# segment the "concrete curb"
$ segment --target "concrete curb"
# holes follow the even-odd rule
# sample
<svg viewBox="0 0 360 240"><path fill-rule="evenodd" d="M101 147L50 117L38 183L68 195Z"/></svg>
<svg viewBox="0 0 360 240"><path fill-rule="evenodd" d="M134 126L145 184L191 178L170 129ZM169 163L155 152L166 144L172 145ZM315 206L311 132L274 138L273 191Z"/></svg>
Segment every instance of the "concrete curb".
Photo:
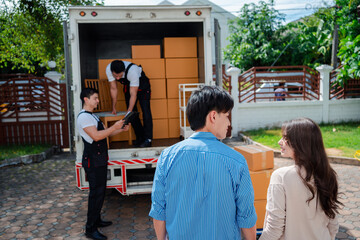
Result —
<svg viewBox="0 0 360 240"><path fill-rule="evenodd" d="M347 165L360 166L360 161L354 158L343 157L333 156L328 156L329 162L332 163L336 163L343 164ZM249 137L239 133L239 137L241 137L246 144L251 145L249 144L254 144L274 151L274 157L281 158L283 158L280 151L276 150L273 149L263 145L250 139Z"/></svg>
<svg viewBox="0 0 360 240"><path fill-rule="evenodd" d="M1 162L0 164L0 168L8 166L12 166L22 164L27 164L38 163L43 161L49 158L56 153L60 153L61 152L61 148L57 146L53 146L43 152L38 154L29 155L25 155L20 157L10 159L6 159Z"/></svg>

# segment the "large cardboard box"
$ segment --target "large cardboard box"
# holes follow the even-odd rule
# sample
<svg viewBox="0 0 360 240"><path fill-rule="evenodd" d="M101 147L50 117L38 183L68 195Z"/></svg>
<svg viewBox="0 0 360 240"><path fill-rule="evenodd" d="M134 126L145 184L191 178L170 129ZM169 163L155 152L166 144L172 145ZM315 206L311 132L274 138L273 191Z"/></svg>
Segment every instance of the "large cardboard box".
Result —
<svg viewBox="0 0 360 240"><path fill-rule="evenodd" d="M256 228L258 229L262 229L264 224L265 217L266 211L266 205L267 201L265 200L255 200L254 203L255 208L257 216Z"/></svg>
<svg viewBox="0 0 360 240"><path fill-rule="evenodd" d="M195 37L168 37L164 38L164 57L167 58L196 58L197 56L197 38Z"/></svg>
<svg viewBox="0 0 360 240"><path fill-rule="evenodd" d="M198 59L196 58L176 58L174 59L165 59L166 73L166 78L198 78Z"/></svg>
<svg viewBox="0 0 360 240"><path fill-rule="evenodd" d="M153 119L153 139L160 139L169 138L168 120L169 119Z"/></svg>
<svg viewBox="0 0 360 240"><path fill-rule="evenodd" d="M273 150L270 150L266 148L255 145L246 145L242 146L238 146L234 147L234 149L242 154L245 158L247 162L250 171L256 171L268 169L272 169L274 166L274 155Z"/></svg>
<svg viewBox="0 0 360 240"><path fill-rule="evenodd" d="M151 91L151 99L165 99L166 97L166 83L165 79L150 79Z"/></svg>
<svg viewBox="0 0 360 240"><path fill-rule="evenodd" d="M142 59L153 58L160 58L161 54L160 47L160 45L132 45L132 58L134 59L138 58Z"/></svg>
<svg viewBox="0 0 360 240"><path fill-rule="evenodd" d="M168 119L169 125L168 123L169 127L169 138L179 138L180 136L180 119L178 118L170 118Z"/></svg>
<svg viewBox="0 0 360 240"><path fill-rule="evenodd" d="M167 92L167 98L179 98L179 84L198 83L198 78L177 78L168 78L167 80L166 78Z"/></svg>
<svg viewBox="0 0 360 240"><path fill-rule="evenodd" d="M106 80L108 79L106 73L106 69L107 65L111 63L111 62L115 60L119 60L131 62L133 60L129 59L99 59L98 62L98 75L99 79L106 79Z"/></svg>
<svg viewBox="0 0 360 240"><path fill-rule="evenodd" d="M163 119L168 118L168 114L167 99L151 99L150 102L150 104L152 116L153 119Z"/></svg>
<svg viewBox="0 0 360 240"><path fill-rule="evenodd" d="M267 191L270 181L271 175L273 171L272 169L270 170L254 171L250 171L250 175L252 182L254 190L254 194L255 200L266 200L267 198Z"/></svg>
<svg viewBox="0 0 360 240"><path fill-rule="evenodd" d="M161 79L165 78L165 64L164 59L156 58L152 58L154 59L132 59L132 62L138 65L142 65L141 66L146 75L149 79Z"/></svg>

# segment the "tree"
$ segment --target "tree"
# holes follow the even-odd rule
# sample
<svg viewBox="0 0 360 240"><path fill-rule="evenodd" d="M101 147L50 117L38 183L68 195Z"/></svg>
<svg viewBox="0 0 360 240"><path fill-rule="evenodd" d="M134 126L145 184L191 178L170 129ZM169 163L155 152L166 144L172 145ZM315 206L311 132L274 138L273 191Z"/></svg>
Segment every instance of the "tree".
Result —
<svg viewBox="0 0 360 240"><path fill-rule="evenodd" d="M48 60L55 60L57 64L57 70L61 71L64 67L63 32L62 25L62 21L68 19L67 8L71 5L86 5L103 4L103 0L78 0L74 1L60 0L3 0L4 4L3 8L0 14L0 20L1 24L0 31L0 68L2 72L25 72L39 75L43 75L47 67Z"/></svg>
<svg viewBox="0 0 360 240"><path fill-rule="evenodd" d="M254 66L266 66L271 65L280 53L279 43L277 42L278 38L282 31L281 25L284 20L284 14L280 14L277 10L274 9L274 1L270 0L268 4L261 0L258 5L253 3L244 5L239 16L235 19L229 22L229 26L230 34L229 38L230 44L225 48L224 55L225 59L230 60L230 63L242 70L245 70Z"/></svg>
<svg viewBox="0 0 360 240"><path fill-rule="evenodd" d="M340 84L343 85L347 80L352 79L360 79L360 24L357 19L358 17L356 9L360 4L360 0L337 0L336 3L340 8L337 12L337 22L339 26L339 39L340 39L338 56L340 59L343 66L339 71L338 79Z"/></svg>

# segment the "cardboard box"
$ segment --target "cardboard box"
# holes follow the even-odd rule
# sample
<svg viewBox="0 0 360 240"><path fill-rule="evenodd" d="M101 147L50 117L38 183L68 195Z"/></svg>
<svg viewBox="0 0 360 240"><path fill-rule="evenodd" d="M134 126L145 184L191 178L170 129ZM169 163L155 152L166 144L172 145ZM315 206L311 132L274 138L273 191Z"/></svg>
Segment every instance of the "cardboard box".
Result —
<svg viewBox="0 0 360 240"><path fill-rule="evenodd" d="M270 170L254 171L250 171L250 175L252 182L254 190L254 194L255 200L266 200L267 198L267 191L270 181L271 175L273 171L272 169Z"/></svg>
<svg viewBox="0 0 360 240"><path fill-rule="evenodd" d="M178 118L180 117L179 112L179 99L167 99L167 106L168 118Z"/></svg>
<svg viewBox="0 0 360 240"><path fill-rule="evenodd" d="M267 201L265 200L255 200L254 203L255 208L257 216L256 228L258 229L262 229L264 224L265 217L266 211L266 205Z"/></svg>
<svg viewBox="0 0 360 240"><path fill-rule="evenodd" d="M131 50L132 48L132 58L134 59L138 58L142 59L153 58L160 58L161 53L160 49L160 45L132 45Z"/></svg>
<svg viewBox="0 0 360 240"><path fill-rule="evenodd" d="M196 58L178 58L174 59L166 59L165 63L166 69L166 78L198 78L198 59Z"/></svg>
<svg viewBox="0 0 360 240"><path fill-rule="evenodd" d="M166 83L165 79L150 79L151 91L151 99L165 99L166 97Z"/></svg>
<svg viewBox="0 0 360 240"><path fill-rule="evenodd" d="M129 139L129 133L127 132L122 132L114 136L110 137L109 138L109 142L118 141L128 141ZM132 135L132 140L135 140L136 138L136 136L133 128L129 129L132 131L131 137ZM113 124L112 122L111 126Z"/></svg>
<svg viewBox="0 0 360 240"><path fill-rule="evenodd" d="M131 62L133 60L129 59L99 59L98 62L98 75L99 79L104 79L108 80L106 73L106 69L107 65L111 63L111 62L115 60L119 60Z"/></svg>
<svg viewBox="0 0 360 240"><path fill-rule="evenodd" d="M168 114L167 99L151 99L150 102L150 104L152 116L153 119L163 119L168 118Z"/></svg>
<svg viewBox="0 0 360 240"><path fill-rule="evenodd" d="M234 147L234 149L242 154L245 158L247 162L250 171L256 171L268 169L272 169L274 166L274 155L273 150L270 150L266 148L255 145L246 145L242 146L238 146Z"/></svg>
<svg viewBox="0 0 360 240"><path fill-rule="evenodd" d="M165 78L165 64L164 59L156 58L158 59L155 58L151 59L132 59L132 62L138 65L142 65L141 66L146 75L149 79L161 79Z"/></svg>
<svg viewBox="0 0 360 240"><path fill-rule="evenodd" d="M127 111L127 108L125 100L118 100L116 106L116 111L120 112L124 112Z"/></svg>
<svg viewBox="0 0 360 240"><path fill-rule="evenodd" d="M196 83L198 83L198 78L183 78L185 79L179 78L168 78L167 80L166 78L167 94L167 98L179 98L179 84Z"/></svg>
<svg viewBox="0 0 360 240"><path fill-rule="evenodd" d="M168 123L169 129L169 138L179 138L180 136L180 119L178 118L170 118L168 119L169 125Z"/></svg>
<svg viewBox="0 0 360 240"><path fill-rule="evenodd" d="M169 138L168 119L153 119L153 139L160 139Z"/></svg>
<svg viewBox="0 0 360 240"><path fill-rule="evenodd" d="M197 56L197 38L195 37L168 37L164 38L164 57L167 58L196 58Z"/></svg>

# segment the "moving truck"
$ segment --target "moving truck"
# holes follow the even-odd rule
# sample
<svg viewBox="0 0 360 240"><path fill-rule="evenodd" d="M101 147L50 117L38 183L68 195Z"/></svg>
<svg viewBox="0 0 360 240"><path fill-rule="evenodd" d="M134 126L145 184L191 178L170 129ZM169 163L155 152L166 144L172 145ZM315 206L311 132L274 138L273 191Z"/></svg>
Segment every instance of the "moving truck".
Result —
<svg viewBox="0 0 360 240"><path fill-rule="evenodd" d="M211 54L215 35L211 30L211 19L210 15L211 7L207 6L131 6L121 7L115 6L77 7L69 7L69 14L70 18L68 36L71 53L71 61L73 102L73 115L75 120L82 108L80 97L81 89L85 87L96 87L99 91L100 103L95 112L101 117L106 126L110 126L112 122L122 118L122 113L126 108L121 84L118 88L118 95L117 110L121 113L116 116L110 114L111 110L111 99L105 71L107 64L116 59L128 60L142 66L143 70L150 79L152 91L151 96L151 107L154 129L154 137L152 147L146 148L136 148L131 145L134 135L133 130L108 139L109 152L108 175L107 188L114 188L124 195L150 193L157 160L162 150L188 136L180 132L189 130L184 116L186 100L192 90L204 85L214 85L212 59ZM81 189L88 189L88 183L81 162L83 147L82 140L76 129L74 138L76 151L76 171L77 187ZM179 95L179 84L182 88ZM179 124L184 124L183 130Z"/></svg>

